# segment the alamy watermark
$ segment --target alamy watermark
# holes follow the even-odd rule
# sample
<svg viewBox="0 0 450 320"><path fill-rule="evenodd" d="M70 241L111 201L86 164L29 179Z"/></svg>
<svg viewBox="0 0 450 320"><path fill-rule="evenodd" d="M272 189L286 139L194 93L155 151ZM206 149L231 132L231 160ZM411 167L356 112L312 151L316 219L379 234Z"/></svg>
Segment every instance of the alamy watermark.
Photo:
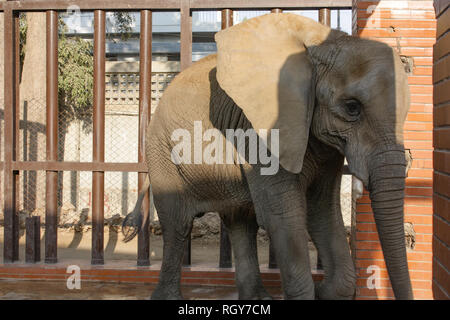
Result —
<svg viewBox="0 0 450 320"><path fill-rule="evenodd" d="M70 31L75 33L80 32L80 28L91 29L93 26L93 20L89 18L83 18L83 16L81 12L81 8L77 5L69 5L66 10L67 11L61 15L64 19L65 24Z"/></svg>
<svg viewBox="0 0 450 320"><path fill-rule="evenodd" d="M247 161L250 164L257 164L268 165L261 168L261 175L273 175L277 173L279 169L279 129L270 129L270 152L267 146L268 144L268 135L269 131L265 129L261 129L257 132L253 129L225 129L225 137L220 130L214 128L208 129L203 132L202 121L194 121L193 138L189 130L180 128L173 131L171 136L171 140L178 143L173 148L171 152L171 159L176 165L183 164L241 164ZM208 144L203 148L203 142ZM248 140L248 146L245 145Z"/></svg>
<svg viewBox="0 0 450 320"><path fill-rule="evenodd" d="M68 19L66 21L67 25L68 25L71 27L80 27L81 25L81 11L79 6L75 5L69 5L66 10L66 14L68 17Z"/></svg>
<svg viewBox="0 0 450 320"><path fill-rule="evenodd" d="M375 265L371 265L367 267L366 273L371 275L367 278L366 283L367 288L372 289L377 289L381 288L380 280L380 276L381 270L379 266Z"/></svg>
<svg viewBox="0 0 450 320"><path fill-rule="evenodd" d="M77 265L69 265L66 270L66 273L72 274L67 278L66 285L69 290L71 290L75 289L80 290L81 288L81 270L79 266Z"/></svg>

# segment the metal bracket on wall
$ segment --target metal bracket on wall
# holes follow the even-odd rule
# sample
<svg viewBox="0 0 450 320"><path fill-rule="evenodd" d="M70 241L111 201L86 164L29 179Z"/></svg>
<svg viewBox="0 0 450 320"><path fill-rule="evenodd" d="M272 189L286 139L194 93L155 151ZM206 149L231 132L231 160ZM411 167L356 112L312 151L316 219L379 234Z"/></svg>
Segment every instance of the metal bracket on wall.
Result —
<svg viewBox="0 0 450 320"><path fill-rule="evenodd" d="M414 66L414 62L413 57L412 57L401 55L400 57L405 69L405 71L407 74L411 74L413 71Z"/></svg>

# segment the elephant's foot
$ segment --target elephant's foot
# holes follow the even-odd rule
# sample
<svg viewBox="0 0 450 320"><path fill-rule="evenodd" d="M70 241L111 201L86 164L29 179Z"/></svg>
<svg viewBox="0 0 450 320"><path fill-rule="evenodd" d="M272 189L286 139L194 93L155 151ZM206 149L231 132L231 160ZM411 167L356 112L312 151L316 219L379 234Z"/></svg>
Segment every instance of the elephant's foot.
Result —
<svg viewBox="0 0 450 320"><path fill-rule="evenodd" d="M287 300L313 300L315 299L313 290L312 292L307 291L309 292L296 293L296 294L284 292L284 299Z"/></svg>
<svg viewBox="0 0 450 320"><path fill-rule="evenodd" d="M167 287L163 287L159 285L158 285L154 292L153 292L151 296L151 300L183 300L183 298L179 289Z"/></svg>
<svg viewBox="0 0 450 320"><path fill-rule="evenodd" d="M239 293L239 300L273 300L272 296L268 293L264 287L259 287L249 292L246 291L248 290L240 290Z"/></svg>
<svg viewBox="0 0 450 320"><path fill-rule="evenodd" d="M325 280L321 282L316 284L315 289L315 294L317 299L324 300L350 300L354 299L356 289L356 285L354 281L346 281L342 278L339 280L333 281L329 280Z"/></svg>

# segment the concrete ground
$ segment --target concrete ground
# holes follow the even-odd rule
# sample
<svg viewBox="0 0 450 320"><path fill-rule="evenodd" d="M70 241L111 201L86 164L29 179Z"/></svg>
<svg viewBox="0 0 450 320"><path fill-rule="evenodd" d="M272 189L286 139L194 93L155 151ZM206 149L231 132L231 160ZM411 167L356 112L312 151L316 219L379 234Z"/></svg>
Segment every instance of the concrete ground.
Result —
<svg viewBox="0 0 450 320"><path fill-rule="evenodd" d="M81 233L59 228L58 237L58 261L71 260L79 260L90 261L91 257L91 230ZM123 237L121 232L109 231L109 227L104 229L104 255L105 261L130 260L136 259L137 255L137 237L128 243L122 241ZM192 264L195 265L201 264L214 265L219 263L219 250L220 246L218 234L216 237L198 238L192 240ZM156 236L152 234L150 240L151 264L161 262L162 258L162 249L163 245L162 236ZM269 258L269 246L268 242L258 241L258 256L260 265L267 265ZM19 251L19 261L25 262L25 238L24 230L20 230ZM314 247L310 242L310 259L311 267L315 268L317 261L317 254ZM45 253L45 230L41 228L41 261L44 261ZM0 228L0 253L3 253L3 225ZM0 254L0 263L3 263L3 254Z"/></svg>
<svg viewBox="0 0 450 320"><path fill-rule="evenodd" d="M0 300L97 300L122 299L143 300L148 299L155 288L155 284L141 283L111 283L88 281L82 281L80 290L74 289L69 291L65 281L20 280L0 279ZM79 233L65 231L60 228L58 234L58 262L80 260L88 264L91 257L91 232ZM120 261L132 261L136 259L137 238L128 243L123 242L122 234L105 229L105 247L104 251L105 261L113 262ZM192 266L218 266L219 258L219 238L192 239ZM182 292L184 297L191 300L202 299L220 300L237 299L237 289L233 286L215 286L183 285ZM162 236L151 235L151 265L161 264L162 254ZM260 264L267 266L269 253L268 242L258 241L258 255ZM19 262L24 264L25 248L25 237L24 230L20 230L19 257ZM266 289L276 299L282 299L281 289L277 287L270 287ZM44 261L45 253L45 231L41 229L41 261ZM316 250L310 243L311 267L316 268ZM3 263L3 229L1 225L0 230L0 263Z"/></svg>
<svg viewBox="0 0 450 320"><path fill-rule="evenodd" d="M65 281L5 280L0 280L0 300L144 300L149 299L151 292L156 288L154 284L105 283L95 282L81 282L81 289L67 289ZM236 287L224 286L190 286L182 286L182 293L185 299L192 300L234 300L238 298ZM269 293L276 299L282 299L281 289L277 288L268 288Z"/></svg>

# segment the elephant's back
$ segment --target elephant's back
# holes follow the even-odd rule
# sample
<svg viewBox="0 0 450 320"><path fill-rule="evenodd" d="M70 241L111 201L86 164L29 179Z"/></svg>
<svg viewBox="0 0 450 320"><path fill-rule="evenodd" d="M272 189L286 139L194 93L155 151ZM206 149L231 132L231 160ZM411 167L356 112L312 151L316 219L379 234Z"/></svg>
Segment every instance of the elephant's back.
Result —
<svg viewBox="0 0 450 320"><path fill-rule="evenodd" d="M164 140L164 146L171 147L175 144L171 141L171 136L173 132L179 129L192 130L195 121L201 121L205 126L209 121L209 106L211 94L210 76L216 65L216 55L214 54L206 57L195 63L185 70L179 73L167 87L164 92L153 115L146 134L146 139L149 143L149 147L156 152L158 149L164 153L168 150L161 150L162 145L160 140Z"/></svg>
<svg viewBox="0 0 450 320"><path fill-rule="evenodd" d="M195 63L185 70L179 73L167 87L164 92L152 117L147 135L157 135L163 131L168 130L172 131L178 128L182 128L188 126L188 122L199 121L203 121L207 119L209 112L209 104L211 93L210 77L213 73L215 82L215 74L214 70L216 65L216 55L214 54L206 57Z"/></svg>
<svg viewBox="0 0 450 320"><path fill-rule="evenodd" d="M171 83L167 86L159 104L158 109L166 111L169 113L175 113L182 112L183 115L185 111L194 112L204 112L204 107L208 105L211 92L211 82L216 82L215 76L216 60L216 54L212 54L194 63L189 67L178 74Z"/></svg>
<svg viewBox="0 0 450 320"><path fill-rule="evenodd" d="M155 190L155 180L162 180L156 183L191 195L208 207L202 207L206 211L218 211L222 205L229 206L248 204L250 200L248 188L239 165L233 164L205 164L202 159L201 163L194 163L195 146L191 144L191 163L185 163L175 164L172 160L171 155L173 149L181 140L174 141L171 139L174 132L181 129L190 133L191 137L190 141L194 141L194 128L201 128L202 134L211 129L215 129L211 114L218 111L211 107L212 101L211 96L219 90L215 76L216 56L210 55L194 64L179 74L166 89L159 103L147 132L147 140L148 144L146 155L153 187ZM208 143L203 142L202 150ZM166 186L172 184L178 186Z"/></svg>

